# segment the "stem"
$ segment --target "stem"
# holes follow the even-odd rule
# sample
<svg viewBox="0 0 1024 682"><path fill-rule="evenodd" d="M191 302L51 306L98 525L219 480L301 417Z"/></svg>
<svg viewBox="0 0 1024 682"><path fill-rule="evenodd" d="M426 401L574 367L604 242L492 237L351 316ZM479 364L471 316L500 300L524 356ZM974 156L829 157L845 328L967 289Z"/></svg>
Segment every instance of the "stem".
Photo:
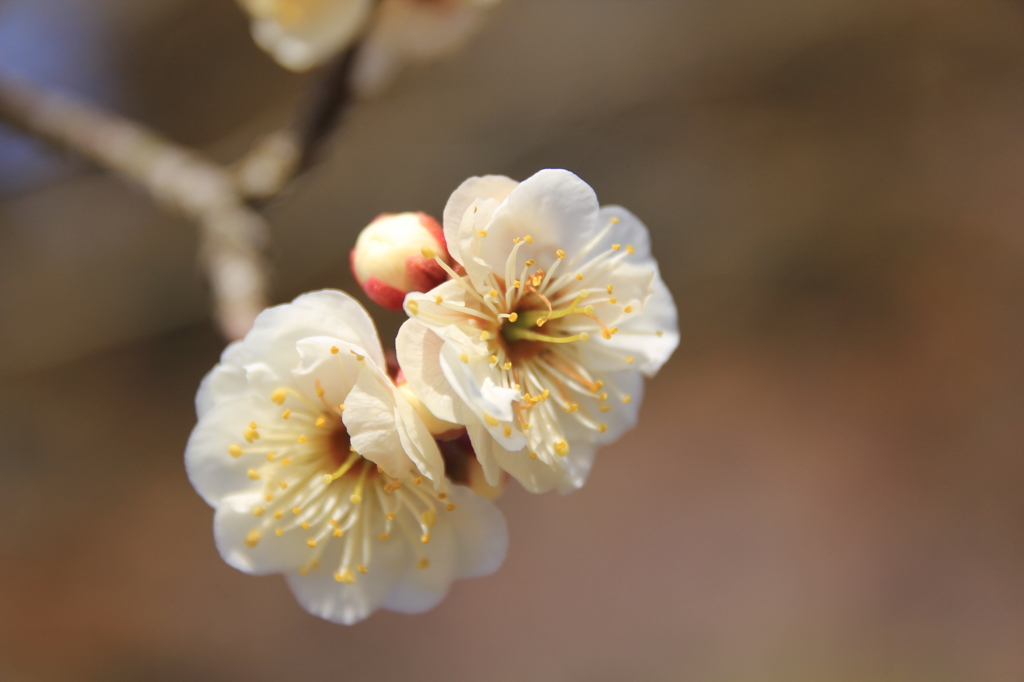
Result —
<svg viewBox="0 0 1024 682"><path fill-rule="evenodd" d="M200 260L213 289L218 323L228 339L240 338L248 331L254 318L266 305L266 277L268 268L261 250L267 239L267 227L262 217L242 202L230 173L197 153L179 146L133 122L61 94L44 91L0 72L0 117L22 130L118 174L147 190L159 204L195 221L200 227Z"/></svg>
<svg viewBox="0 0 1024 682"><path fill-rule="evenodd" d="M235 174L240 192L254 202L265 201L279 194L289 182L314 164L323 145L337 126L342 116L355 99L351 78L361 43L357 41L337 57L321 71L321 75L310 89L296 119L290 126L271 134L258 144L236 165Z"/></svg>

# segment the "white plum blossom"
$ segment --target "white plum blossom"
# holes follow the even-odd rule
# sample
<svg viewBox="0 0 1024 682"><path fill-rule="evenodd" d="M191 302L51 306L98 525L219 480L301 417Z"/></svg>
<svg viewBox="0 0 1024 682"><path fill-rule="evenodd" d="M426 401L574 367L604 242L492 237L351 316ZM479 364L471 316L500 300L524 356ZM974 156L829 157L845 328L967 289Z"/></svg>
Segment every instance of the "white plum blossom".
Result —
<svg viewBox="0 0 1024 682"><path fill-rule="evenodd" d="M381 0L379 12L361 50L354 75L356 90L365 95L377 94L389 85L402 66L407 62L433 59L454 51L479 28L487 9L497 4L501 0Z"/></svg>
<svg viewBox="0 0 1024 682"><path fill-rule="evenodd" d="M251 30L254 40L282 66L295 71L304 71L324 63L365 36L366 42L358 60L354 77L357 91L368 93L379 91L391 81L400 66L406 61L429 59L455 49L479 25L483 10L500 0L238 0L252 18Z"/></svg>
<svg viewBox="0 0 1024 682"><path fill-rule="evenodd" d="M240 5L252 16L251 29L253 39L283 67L296 71L304 71L319 65L341 52L362 34L374 8L375 0L239 0Z"/></svg>
<svg viewBox="0 0 1024 682"><path fill-rule="evenodd" d="M679 341L676 307L653 258L647 228L627 210L616 206L600 207L592 189L574 174L563 170L544 170L520 184L501 175L469 179L453 193L444 212L444 230L450 256L462 267L449 271L452 279L425 294L408 294L404 306L410 318L402 327L396 344L405 379L429 410L442 420L465 425L488 482L497 486L503 469L534 493L556 488L566 493L583 485L598 446L612 442L635 425L645 377L653 376L673 353Z"/></svg>
<svg viewBox="0 0 1024 682"><path fill-rule="evenodd" d="M490 574L502 564L508 540L504 520L493 504L446 480L442 455L426 426L390 378L375 327L367 312L351 297L339 291L319 291L261 313L246 338L227 347L218 365L204 378L196 398L198 420L184 456L190 481L204 500L216 509L214 526L217 547L227 564L252 575L282 573L302 606L315 615L340 623L357 623L379 607L413 614L437 605L454 579Z"/></svg>

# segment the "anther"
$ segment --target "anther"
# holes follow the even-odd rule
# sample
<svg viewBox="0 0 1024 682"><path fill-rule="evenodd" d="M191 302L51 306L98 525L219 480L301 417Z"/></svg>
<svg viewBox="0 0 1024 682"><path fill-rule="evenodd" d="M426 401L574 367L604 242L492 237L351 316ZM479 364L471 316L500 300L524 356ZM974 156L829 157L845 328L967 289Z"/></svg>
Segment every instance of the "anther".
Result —
<svg viewBox="0 0 1024 682"><path fill-rule="evenodd" d="M455 510L457 506L453 503L448 503L446 507L446 511L451 512Z"/></svg>
<svg viewBox="0 0 1024 682"><path fill-rule="evenodd" d="M286 409L282 414L282 418L286 420L290 419L291 414L291 410L290 409Z"/></svg>
<svg viewBox="0 0 1024 682"><path fill-rule="evenodd" d="M519 316L518 313L514 312L509 315L509 321L514 323L518 320Z"/></svg>
<svg viewBox="0 0 1024 682"><path fill-rule="evenodd" d="M309 531L311 526L309 522L302 522L300 525L303 529Z"/></svg>
<svg viewBox="0 0 1024 682"><path fill-rule="evenodd" d="M253 530L248 533L245 539L245 543L248 547L253 548L257 545L260 539L260 534L258 530Z"/></svg>
<svg viewBox="0 0 1024 682"><path fill-rule="evenodd" d="M300 444L305 444L307 441L307 437L304 435L298 437L297 442Z"/></svg>
<svg viewBox="0 0 1024 682"><path fill-rule="evenodd" d="M243 454L243 450L240 446L236 444L229 445L228 451L231 456L235 458L239 457Z"/></svg>
<svg viewBox="0 0 1024 682"><path fill-rule="evenodd" d="M632 255L635 253L635 249L633 245L627 245L626 249L628 253L628 254Z"/></svg>
<svg viewBox="0 0 1024 682"><path fill-rule="evenodd" d="M536 453L532 452L530 452L528 456L529 456L529 458L533 460L537 460L538 459L538 455Z"/></svg>
<svg viewBox="0 0 1024 682"><path fill-rule="evenodd" d="M554 444L554 448L556 452L559 456L564 457L568 455L570 450L569 444L564 440L559 440Z"/></svg>
<svg viewBox="0 0 1024 682"><path fill-rule="evenodd" d="M417 567L420 570L424 570L428 568L430 564L428 559L424 557L418 560Z"/></svg>
<svg viewBox="0 0 1024 682"><path fill-rule="evenodd" d="M252 480L257 480L261 478L260 474L254 469L249 469L248 472L248 477Z"/></svg>
<svg viewBox="0 0 1024 682"><path fill-rule="evenodd" d="M490 333L487 331L482 331L479 336L480 339L485 341L490 339Z"/></svg>
<svg viewBox="0 0 1024 682"><path fill-rule="evenodd" d="M330 349L331 354L335 355L339 353L340 349L336 346L332 346Z"/></svg>
<svg viewBox="0 0 1024 682"><path fill-rule="evenodd" d="M618 251L621 249L621 244L613 244L612 247L613 250Z"/></svg>
<svg viewBox="0 0 1024 682"><path fill-rule="evenodd" d="M490 356L489 361L492 366L496 365L498 361L498 359L497 355L494 355Z"/></svg>
<svg viewBox="0 0 1024 682"><path fill-rule="evenodd" d="M634 360L635 360L633 356L626 356L625 361L626 359L627 364L634 364Z"/></svg>
<svg viewBox="0 0 1024 682"><path fill-rule="evenodd" d="M357 571L358 569L359 573L364 574L364 575L368 573L368 569L364 566L360 565L361 566L357 566Z"/></svg>
<svg viewBox="0 0 1024 682"><path fill-rule="evenodd" d="M484 418L488 426L495 427L499 425L499 420L493 416L489 414L485 413Z"/></svg>
<svg viewBox="0 0 1024 682"><path fill-rule="evenodd" d="M477 235L482 238L487 237L488 233L488 232L484 230L477 231Z"/></svg>
<svg viewBox="0 0 1024 682"><path fill-rule="evenodd" d="M461 362L467 363L469 362L469 358L467 354L463 353L459 355Z"/></svg>
<svg viewBox="0 0 1024 682"><path fill-rule="evenodd" d="M255 507L253 510L253 515L256 517L261 517L265 512L265 510L261 507Z"/></svg>
<svg viewBox="0 0 1024 682"><path fill-rule="evenodd" d="M604 423L600 423L598 427L600 433L607 433L608 429L608 425Z"/></svg>
<svg viewBox="0 0 1024 682"><path fill-rule="evenodd" d="M382 541L386 541L390 538L389 534L385 533L379 535L379 540Z"/></svg>
<svg viewBox="0 0 1024 682"><path fill-rule="evenodd" d="M284 517L283 516L283 512L280 510L278 510L273 513L274 518L279 520Z"/></svg>
<svg viewBox="0 0 1024 682"><path fill-rule="evenodd" d="M633 310L632 306L627 306L624 308L624 312L627 313L631 313L634 311Z"/></svg>
<svg viewBox="0 0 1024 682"><path fill-rule="evenodd" d="M421 476L414 478L414 484L418 486L422 484L424 480L422 476Z"/></svg>
<svg viewBox="0 0 1024 682"><path fill-rule="evenodd" d="M282 405L287 397L287 394L285 390L279 388L272 392L271 397L271 401L278 405Z"/></svg>
<svg viewBox="0 0 1024 682"><path fill-rule="evenodd" d="M584 277L582 273L578 273L575 278L576 278L577 281L582 281Z"/></svg>
<svg viewBox="0 0 1024 682"><path fill-rule="evenodd" d="M525 262L525 266L528 268L533 266L536 262L534 259L530 259Z"/></svg>
<svg viewBox="0 0 1024 682"><path fill-rule="evenodd" d="M282 537L284 533L283 529L279 528L275 530L275 535L279 537Z"/></svg>
<svg viewBox="0 0 1024 682"><path fill-rule="evenodd" d="M315 424L317 428L323 428L323 427L326 423L326 418L322 416L316 420Z"/></svg>
<svg viewBox="0 0 1024 682"><path fill-rule="evenodd" d="M350 570L346 570L342 572L336 572L334 575L335 580L342 583L349 584L353 584L357 581L355 577Z"/></svg>
<svg viewBox="0 0 1024 682"><path fill-rule="evenodd" d="M410 314L415 315L419 313L419 306L418 302L414 300L411 300L407 302L406 306Z"/></svg>
<svg viewBox="0 0 1024 682"><path fill-rule="evenodd" d="M566 255L564 251L560 249L559 248L556 252L557 257L560 259L565 259Z"/></svg>
<svg viewBox="0 0 1024 682"><path fill-rule="evenodd" d="M306 544L311 548L315 548L317 544L317 540L313 538L309 538L311 539L308 539Z"/></svg>
<svg viewBox="0 0 1024 682"><path fill-rule="evenodd" d="M625 404L629 404L633 401L631 396L627 394L622 397L622 402Z"/></svg>
<svg viewBox="0 0 1024 682"><path fill-rule="evenodd" d="M503 367L504 367L505 370L508 371L512 369L512 363L510 362L506 362Z"/></svg>
<svg viewBox="0 0 1024 682"><path fill-rule="evenodd" d="M333 532L333 537L338 538L340 538L344 536L344 532L343 530L339 528L335 528Z"/></svg>
<svg viewBox="0 0 1024 682"><path fill-rule="evenodd" d="M512 434L512 429L509 427L505 427L504 430L504 435L509 438Z"/></svg>
<svg viewBox="0 0 1024 682"><path fill-rule="evenodd" d="M527 243L533 243L533 239L532 236L528 235L524 237L524 241Z"/></svg>

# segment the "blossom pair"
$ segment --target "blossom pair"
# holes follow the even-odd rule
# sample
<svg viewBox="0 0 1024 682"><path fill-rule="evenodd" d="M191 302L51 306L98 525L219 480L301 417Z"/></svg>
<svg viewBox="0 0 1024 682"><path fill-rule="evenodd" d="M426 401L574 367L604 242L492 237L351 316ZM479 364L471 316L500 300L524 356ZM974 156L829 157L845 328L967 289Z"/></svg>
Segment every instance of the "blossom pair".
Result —
<svg viewBox="0 0 1024 682"><path fill-rule="evenodd" d="M592 189L570 172L550 170L519 183L503 177L472 178L453 194L445 211L443 231L425 216L407 215L393 222L401 248L388 249L388 219L374 228L374 249L362 237L352 260L361 284L393 306L401 302L409 316L396 341L399 365L389 369L371 318L356 301L340 291L315 292L263 313L245 340L229 346L196 395L199 420L185 455L190 478L203 498L216 508L215 533L220 553L230 565L249 573L284 573L303 607L321 617L352 624L380 607L414 613L435 606L455 578L488 574L500 566L508 544L504 521L494 505L468 487L490 496L508 474L532 492L575 490L585 482L597 450L636 424L645 375L650 376L666 361L678 342L675 308L652 256L645 226L619 206L600 208ZM399 299L393 291L434 286ZM421 225L429 247L409 236Z"/></svg>
<svg viewBox="0 0 1024 682"><path fill-rule="evenodd" d="M379 89L391 79L403 61L414 59L427 59L454 49L479 24L484 9L495 4L499 0L238 0L252 18L252 33L256 42L284 67L297 71L304 71L323 63L364 36L365 40L354 74L357 89L364 92Z"/></svg>

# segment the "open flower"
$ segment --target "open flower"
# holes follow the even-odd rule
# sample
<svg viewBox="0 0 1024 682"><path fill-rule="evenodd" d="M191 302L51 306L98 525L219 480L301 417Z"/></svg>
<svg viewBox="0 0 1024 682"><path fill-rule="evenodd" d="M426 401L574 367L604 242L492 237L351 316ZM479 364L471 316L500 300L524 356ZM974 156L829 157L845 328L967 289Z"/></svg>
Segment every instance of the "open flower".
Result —
<svg viewBox="0 0 1024 682"><path fill-rule="evenodd" d="M499 0L382 0L379 13L361 51L354 76L357 91L366 94L375 94L387 87L405 62L432 59L454 51L479 27L486 9L497 4Z"/></svg>
<svg viewBox="0 0 1024 682"><path fill-rule="evenodd" d="M238 0L252 18L251 29L254 41L284 67L296 71L305 71L326 61L346 48L360 35L373 10L375 0Z"/></svg>
<svg viewBox="0 0 1024 682"><path fill-rule="evenodd" d="M500 0L379 0L379 9L371 27L367 27L378 0L238 0L251 17L253 39L283 67L296 71L304 71L319 65L340 53L367 32L365 45L356 68L356 90L366 93L380 90L388 84L404 61L431 58L453 50L478 26L484 8L495 4Z"/></svg>
<svg viewBox="0 0 1024 682"><path fill-rule="evenodd" d="M443 420L466 425L473 446L490 484L496 485L504 469L531 491L540 492L556 487L565 492L582 486L589 472L597 446L611 442L635 425L645 377L656 373L679 344L675 304L658 271L645 226L623 207L600 207L592 188L568 171L546 169L520 184L500 175L467 180L452 196L445 210L444 229L449 252L465 274L449 269L451 280L424 294L409 294L404 304L410 319L402 326L397 343L398 357L410 386L432 413Z"/></svg>
<svg viewBox="0 0 1024 682"><path fill-rule="evenodd" d="M432 435L383 369L386 365L374 325L365 310L352 298L338 291L320 291L263 312L246 338L226 348L219 364L204 378L196 398L199 419L186 448L186 466L191 483L215 511L215 537L220 554L231 566L251 574L283 573L303 608L320 617L350 625L380 607L410 613L429 609L442 599L453 579L489 574L500 566L508 543L504 521L495 506L462 487L450 485L444 476L444 463Z"/></svg>

